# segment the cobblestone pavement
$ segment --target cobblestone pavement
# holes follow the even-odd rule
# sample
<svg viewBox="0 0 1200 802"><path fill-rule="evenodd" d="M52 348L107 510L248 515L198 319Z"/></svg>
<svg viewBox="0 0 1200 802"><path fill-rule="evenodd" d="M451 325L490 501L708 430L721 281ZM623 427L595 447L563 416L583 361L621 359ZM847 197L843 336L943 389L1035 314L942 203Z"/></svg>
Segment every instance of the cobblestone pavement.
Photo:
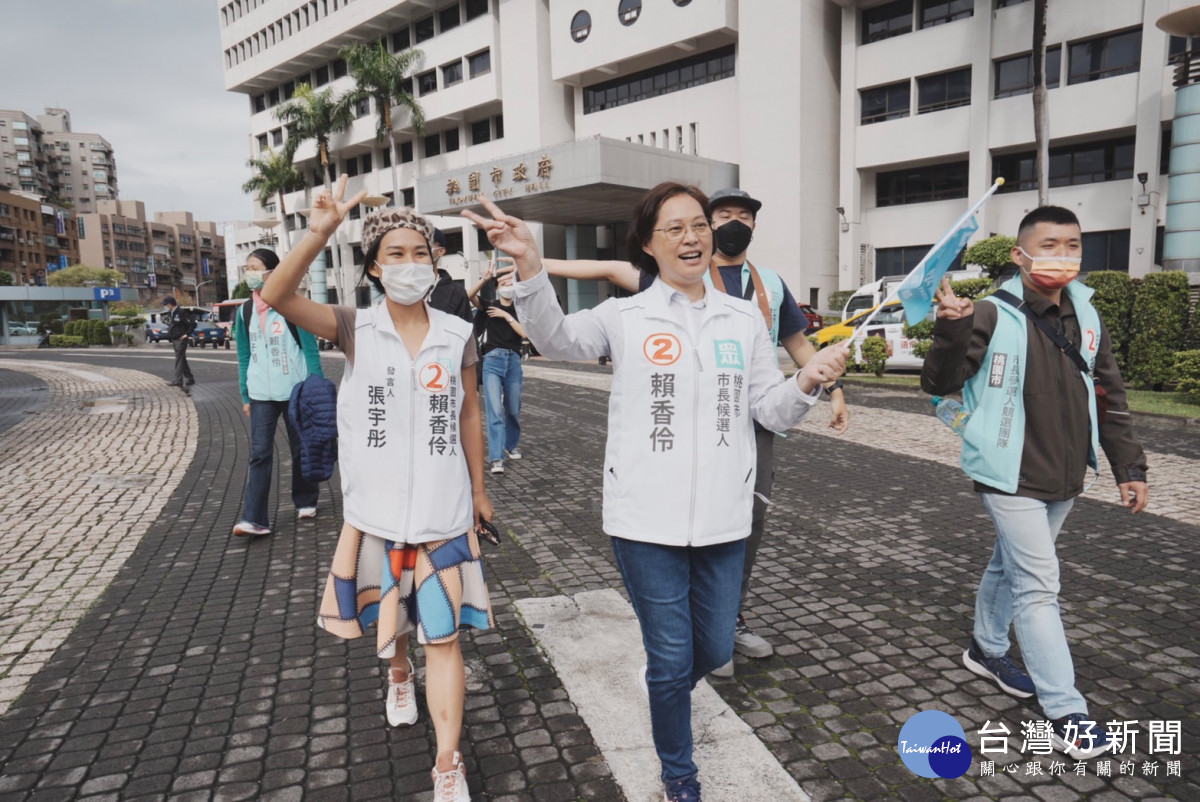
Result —
<svg viewBox="0 0 1200 802"><path fill-rule="evenodd" d="M749 609L752 625L777 646L774 658L737 661L737 678L714 685L813 799L1199 799L1200 791L1200 672L1196 636L1200 564L1195 509L1182 494L1165 514L1135 517L1104 500L1081 499L1061 535L1063 613L1082 689L1098 719L1183 722L1180 777L1169 776L1163 755L1149 756L1143 731L1132 774L1098 778L1093 760L1084 776L1054 776L1051 759L1019 754L1021 721L1041 718L1037 709L1013 700L960 667L977 581L993 544L990 524L961 472L938 453L936 419L920 418L921 396L851 387L855 430L845 438L814 436L829 414L822 404L802 430L777 445L776 489ZM340 502L325 488L318 522L297 524L287 495L276 504L277 535L245 543L227 536L238 512L248 445L228 354L190 358L199 381L192 398L199 432L195 457L177 488L147 531L98 600L0 721L0 797L6 799L135 798L405 799L426 797L433 735L425 719L407 731L384 728L380 664L366 639L346 644L314 629L315 606L334 543ZM587 729L513 608L517 599L621 586L598 516L606 400L601 369L551 365L569 376L535 378L539 364L525 381L523 459L489 485L507 541L487 556L498 629L463 642L470 672L464 745L474 798L492 800L623 799ZM978 760L960 780L919 779L900 764L895 746L900 727L917 709L943 709L961 721ZM1152 498L1173 479L1193 488L1200 484L1195 428L1152 420L1142 431L1151 459ZM168 376L170 359L140 348L128 355L70 354L61 358L107 374L110 366ZM1001 721L1013 732L1007 755L994 755L998 776L980 776L978 728ZM32 384L12 366L18 355L0 360L0 417L12 382ZM114 449L97 434L90 443L88 464ZM0 433L0 448L27 421ZM38 419L56 402L53 389ZM613 692L638 692L616 681ZM326 357L334 379L340 363Z"/></svg>

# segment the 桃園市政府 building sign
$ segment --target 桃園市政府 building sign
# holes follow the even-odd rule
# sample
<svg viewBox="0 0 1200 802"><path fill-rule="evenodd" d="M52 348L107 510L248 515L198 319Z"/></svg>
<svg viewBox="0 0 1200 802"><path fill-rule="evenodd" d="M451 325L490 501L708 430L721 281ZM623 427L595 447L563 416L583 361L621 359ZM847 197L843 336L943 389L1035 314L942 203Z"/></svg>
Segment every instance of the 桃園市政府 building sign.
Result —
<svg viewBox="0 0 1200 802"><path fill-rule="evenodd" d="M553 164L549 156L543 154L536 163L534 175L530 177L530 166L523 160L510 168L507 175L505 169L499 166L492 166L486 177L490 184L487 191L491 198L500 199L552 189L550 181ZM451 177L447 179L445 187L448 202L453 206L471 205L478 202L478 198L483 191L485 177L481 170L472 170L463 177Z"/></svg>

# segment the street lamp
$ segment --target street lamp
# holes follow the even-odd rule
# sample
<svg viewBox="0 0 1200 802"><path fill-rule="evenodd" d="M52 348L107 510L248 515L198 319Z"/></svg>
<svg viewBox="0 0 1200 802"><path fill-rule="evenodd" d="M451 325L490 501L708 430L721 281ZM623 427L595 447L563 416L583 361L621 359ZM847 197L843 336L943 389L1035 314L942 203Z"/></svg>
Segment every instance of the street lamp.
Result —
<svg viewBox="0 0 1200 802"><path fill-rule="evenodd" d="M206 280L196 285L196 306L203 306L201 297L200 288L206 284L213 284L215 280Z"/></svg>

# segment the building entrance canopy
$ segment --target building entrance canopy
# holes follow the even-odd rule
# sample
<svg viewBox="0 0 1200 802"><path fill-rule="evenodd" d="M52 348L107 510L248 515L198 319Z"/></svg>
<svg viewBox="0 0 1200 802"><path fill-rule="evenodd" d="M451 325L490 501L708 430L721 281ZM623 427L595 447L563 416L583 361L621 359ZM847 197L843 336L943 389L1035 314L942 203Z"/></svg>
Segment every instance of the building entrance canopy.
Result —
<svg viewBox="0 0 1200 802"><path fill-rule="evenodd" d="M627 222L636 203L646 190L665 180L697 185L707 193L738 184L739 166L618 140L595 137L496 159L432 175L418 181L417 194L423 214L448 215L476 206L480 195L493 199L505 212L527 220L560 225L600 225Z"/></svg>

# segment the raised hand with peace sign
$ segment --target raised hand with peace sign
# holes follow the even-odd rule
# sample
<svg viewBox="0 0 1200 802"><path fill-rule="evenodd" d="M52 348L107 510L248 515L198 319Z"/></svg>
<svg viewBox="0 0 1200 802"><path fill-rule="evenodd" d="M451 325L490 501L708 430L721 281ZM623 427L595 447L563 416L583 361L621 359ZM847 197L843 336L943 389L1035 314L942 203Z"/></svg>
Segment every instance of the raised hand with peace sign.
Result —
<svg viewBox="0 0 1200 802"><path fill-rule="evenodd" d="M935 298L939 304L936 315L940 319L958 320L972 316L974 312L974 302L968 298L960 298L956 296L947 277L943 277L940 287L935 293Z"/></svg>
<svg viewBox="0 0 1200 802"><path fill-rule="evenodd" d="M535 240L527 225L521 219L505 214L495 203L483 196L480 200L490 219L470 210L464 210L461 214L485 232L490 243L498 249L503 251L515 260L521 280L527 280L541 271L541 257Z"/></svg>

